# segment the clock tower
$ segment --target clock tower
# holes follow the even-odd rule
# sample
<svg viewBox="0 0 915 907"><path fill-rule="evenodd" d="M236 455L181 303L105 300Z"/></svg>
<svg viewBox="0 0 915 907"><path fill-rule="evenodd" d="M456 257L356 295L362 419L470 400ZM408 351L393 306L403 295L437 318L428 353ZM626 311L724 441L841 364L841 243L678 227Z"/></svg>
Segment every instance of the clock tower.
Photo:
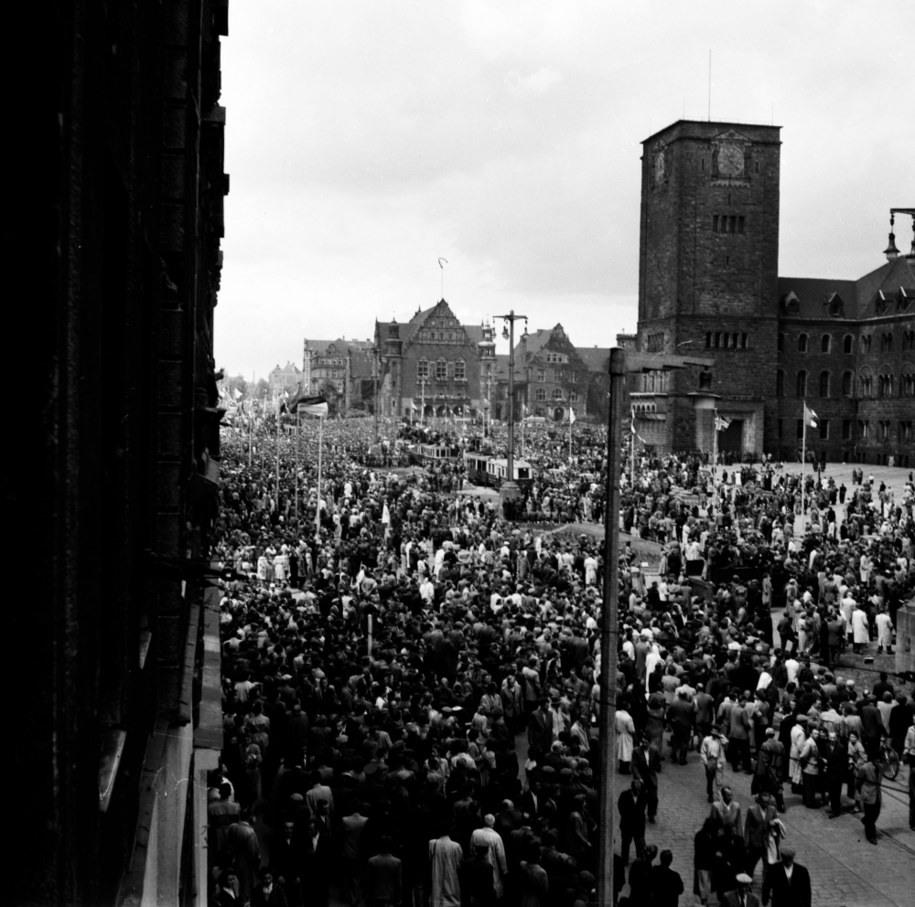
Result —
<svg viewBox="0 0 915 907"><path fill-rule="evenodd" d="M644 352L714 356L713 391L721 396L718 411L733 427L719 435L719 447L738 453L762 453L765 424L777 416L766 411L765 399L775 397L779 194L780 127L680 120L643 141L640 232L638 348ZM661 449L711 451L711 414L693 413L688 393L697 388L698 374L678 373L661 375L643 374L630 389L646 424L638 424L639 435Z"/></svg>

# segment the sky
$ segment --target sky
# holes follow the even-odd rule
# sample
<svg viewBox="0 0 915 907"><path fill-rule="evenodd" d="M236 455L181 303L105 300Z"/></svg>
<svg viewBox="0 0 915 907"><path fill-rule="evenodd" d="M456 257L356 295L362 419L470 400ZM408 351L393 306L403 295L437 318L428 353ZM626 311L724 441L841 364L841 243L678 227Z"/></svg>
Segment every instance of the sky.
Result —
<svg viewBox="0 0 915 907"><path fill-rule="evenodd" d="M915 2L874 2L659 0L623 3L606 0L250 0L230 4L229 36L222 39L222 100L227 112L225 167L231 182L225 205L224 263L215 326L216 363L229 374L261 378L277 365L300 364L303 339L370 339L376 319L405 321L443 296L463 323L478 324L511 311L529 316L529 331L562 324L575 345L611 347L620 331L635 331L637 315L641 141L683 118L782 126L779 274L783 276L855 279L883 264L891 206L915 206L910 47L915 28ZM911 243L911 218L896 218L897 243L904 252Z"/></svg>

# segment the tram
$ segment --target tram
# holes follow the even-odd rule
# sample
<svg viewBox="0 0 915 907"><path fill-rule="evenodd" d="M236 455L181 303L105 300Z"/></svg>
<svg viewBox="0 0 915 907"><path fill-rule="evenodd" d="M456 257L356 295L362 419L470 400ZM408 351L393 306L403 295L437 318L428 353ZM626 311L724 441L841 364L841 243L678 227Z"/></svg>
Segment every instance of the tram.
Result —
<svg viewBox="0 0 915 907"><path fill-rule="evenodd" d="M485 454L467 452L464 456L465 476L470 483L498 488L507 480L508 472L507 459ZM516 458L513 463L514 481L523 488L532 482L532 465L525 460Z"/></svg>

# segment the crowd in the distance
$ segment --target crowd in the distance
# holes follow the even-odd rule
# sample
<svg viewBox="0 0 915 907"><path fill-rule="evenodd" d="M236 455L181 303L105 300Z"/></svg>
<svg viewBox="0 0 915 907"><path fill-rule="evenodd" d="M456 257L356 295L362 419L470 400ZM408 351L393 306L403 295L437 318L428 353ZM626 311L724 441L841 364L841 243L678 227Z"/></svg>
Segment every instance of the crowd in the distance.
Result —
<svg viewBox="0 0 915 907"><path fill-rule="evenodd" d="M602 768L597 757L603 562L600 534L506 522L497 497L473 494L422 470L386 470L373 454L372 425L328 422L322 433L322 486L316 489L316 440L263 431L250 454L245 436L226 440L217 556L235 575L225 583L222 612L225 743L221 772L211 780L210 855L217 903L323 905L333 896L352 905L507 905L571 907L596 900L597 794ZM643 823L665 822L656 794L660 760L700 759L706 767L711 816L696 839L693 884L701 898L738 892L757 864L784 867L786 847L772 841L784 802L782 784L799 785L808 806L827 799L835 812L858 801L865 813L879 780L867 780L884 736L902 753L912 724L912 702L900 684L858 691L832 669L847 646L891 646L894 613L913 586L913 488L900 500L868 483L838 490L825 480L808 490L808 532L793 534L801 490L796 477L774 467L733 467L712 482L698 457L638 461L635 481L624 477L622 527L664 545L656 581L628 544L621 553L617 757L635 781L618 803L622 835L616 887L633 902L676 903L688 854L663 853L655 863ZM570 464L558 434L528 438L528 459L539 461L535 483L525 490L526 513L555 522L598 523L602 512L602 431L582 428ZM753 773L766 835L744 815L734 820L723 780L726 762ZM783 615L773 636L771 609Z"/></svg>

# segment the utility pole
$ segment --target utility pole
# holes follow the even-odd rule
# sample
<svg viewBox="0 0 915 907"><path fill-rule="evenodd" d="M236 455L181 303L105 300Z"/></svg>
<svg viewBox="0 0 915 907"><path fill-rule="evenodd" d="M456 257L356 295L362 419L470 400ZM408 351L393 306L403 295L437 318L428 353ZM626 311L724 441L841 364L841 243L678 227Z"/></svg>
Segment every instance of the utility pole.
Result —
<svg viewBox="0 0 915 907"><path fill-rule="evenodd" d="M508 428L507 469L506 482L502 484L501 493L503 504L509 500L514 500L520 497L520 490L515 481L514 464L514 322L523 318L525 325L525 336L527 331L527 316L510 310L508 314L494 316L504 321L503 338L509 340L508 410Z"/></svg>

